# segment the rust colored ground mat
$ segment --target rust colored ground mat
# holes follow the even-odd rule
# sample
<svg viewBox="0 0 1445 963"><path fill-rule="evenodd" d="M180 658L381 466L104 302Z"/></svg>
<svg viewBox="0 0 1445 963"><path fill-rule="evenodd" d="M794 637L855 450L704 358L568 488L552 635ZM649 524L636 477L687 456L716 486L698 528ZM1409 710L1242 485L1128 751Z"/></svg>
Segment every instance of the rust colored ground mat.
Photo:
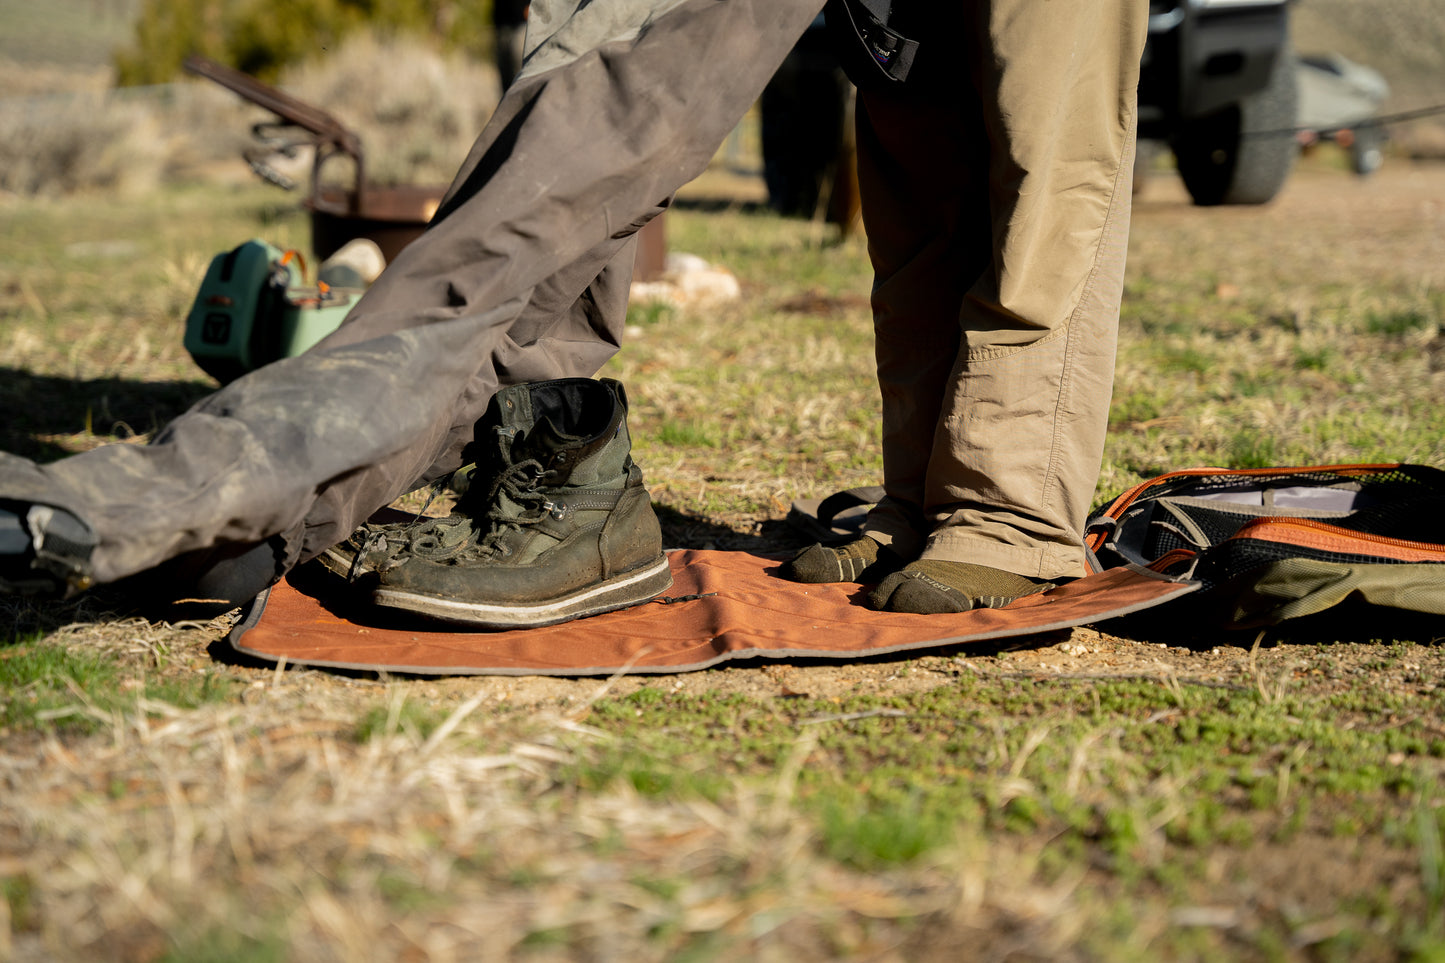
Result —
<svg viewBox="0 0 1445 963"><path fill-rule="evenodd" d="M628 673L678 673L740 660L849 659L1048 632L1140 611L1195 589L1194 584L1173 582L1140 568L1117 568L1081 579L1042 595L1024 598L1005 609L927 616L876 612L864 607L865 587L855 584L803 585L778 577L779 559L744 552L680 550L669 555L675 585L657 602L548 627L503 631L467 631L444 623L403 619L349 597L344 583L300 570L255 600L229 637L236 651L270 661L310 666L445 675L484 674L582 676Z"/></svg>

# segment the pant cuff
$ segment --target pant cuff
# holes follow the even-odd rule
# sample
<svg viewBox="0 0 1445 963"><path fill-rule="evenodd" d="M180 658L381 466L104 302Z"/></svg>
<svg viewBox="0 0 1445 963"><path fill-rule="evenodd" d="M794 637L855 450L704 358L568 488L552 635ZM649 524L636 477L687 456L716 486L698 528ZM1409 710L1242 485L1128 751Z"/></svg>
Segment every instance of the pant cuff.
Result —
<svg viewBox="0 0 1445 963"><path fill-rule="evenodd" d="M920 554L920 558L973 563L1032 578L1077 578L1088 574L1082 547L1047 544L1030 546L1009 544L987 539L965 531L938 531L929 537Z"/></svg>

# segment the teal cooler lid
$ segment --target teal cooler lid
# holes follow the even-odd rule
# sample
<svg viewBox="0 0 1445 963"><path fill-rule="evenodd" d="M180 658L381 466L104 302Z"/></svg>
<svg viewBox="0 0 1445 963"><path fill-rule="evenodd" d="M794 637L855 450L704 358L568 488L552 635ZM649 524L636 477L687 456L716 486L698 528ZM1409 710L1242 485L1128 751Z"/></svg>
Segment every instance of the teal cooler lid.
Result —
<svg viewBox="0 0 1445 963"><path fill-rule="evenodd" d="M320 293L317 288L292 289L288 294L288 305L282 325L280 344L280 357L291 357L303 353L339 327L362 293L358 291L331 289Z"/></svg>

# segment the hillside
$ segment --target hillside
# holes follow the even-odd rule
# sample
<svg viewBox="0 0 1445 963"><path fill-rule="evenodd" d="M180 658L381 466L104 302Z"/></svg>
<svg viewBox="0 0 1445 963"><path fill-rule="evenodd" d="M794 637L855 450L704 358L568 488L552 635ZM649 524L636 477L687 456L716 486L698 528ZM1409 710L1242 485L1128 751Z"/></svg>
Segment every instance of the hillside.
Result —
<svg viewBox="0 0 1445 963"><path fill-rule="evenodd" d="M1415 109L1445 102L1445 0L1299 0L1294 9L1295 44L1298 50L1309 53L1333 51L1379 70L1391 84L1392 96L1385 109L1393 111Z"/></svg>
<svg viewBox="0 0 1445 963"><path fill-rule="evenodd" d="M132 23L142 3L138 0L0 0L0 59L30 65L74 68L82 70L108 65L115 46L130 42Z"/></svg>

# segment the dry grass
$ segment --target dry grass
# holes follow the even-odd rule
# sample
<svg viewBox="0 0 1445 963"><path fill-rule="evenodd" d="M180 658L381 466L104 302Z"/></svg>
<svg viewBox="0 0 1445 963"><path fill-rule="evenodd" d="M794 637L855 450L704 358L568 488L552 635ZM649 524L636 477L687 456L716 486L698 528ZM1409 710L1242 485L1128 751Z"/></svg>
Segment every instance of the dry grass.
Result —
<svg viewBox="0 0 1445 963"><path fill-rule="evenodd" d="M103 730L84 741L34 736L0 756L7 803L0 820L8 901L0 901L0 951L15 959L283 958L300 960L510 959L527 950L542 958L672 960L681 952L769 960L850 958L909 959L966 939L988 955L1067 959L1097 899L1075 874L1045 880L1035 844L968 833L914 867L868 874L819 857L810 822L792 804L793 781L815 747L805 731L788 766L763 785L741 784L723 803L647 798L623 790L579 794L564 772L607 734L575 720L586 712L517 714L474 695L425 735L405 724L405 688L353 682L386 699L387 717L377 736L357 741L353 709L331 677L281 672L252 684L238 704L187 711L142 701L133 713L103 716Z"/></svg>
<svg viewBox="0 0 1445 963"><path fill-rule="evenodd" d="M94 191L137 193L157 186L165 166L165 139L155 112L141 105L119 103L103 93L80 93L33 97L19 103L7 101L0 105L0 191L26 195L55 195Z"/></svg>
<svg viewBox="0 0 1445 963"><path fill-rule="evenodd" d="M739 672L708 679L581 681L533 703L513 705L518 680L386 680L282 669L249 672L238 696L188 709L150 697L101 711L80 690L56 724L93 719L89 734L47 728L8 730L0 757L0 953L9 959L228 960L758 959L783 961L966 958L979 960L1318 959L1314 952L1386 960L1436 929L1423 895L1430 859L1412 857L1407 840L1441 804L1427 772L1439 759L1392 752L1388 771L1422 781L1399 796L1366 786L1355 802L1317 790L1345 730L1431 729L1371 712L1333 710L1317 678L1325 653L1234 653L1235 682L1206 684L1179 665L1153 687L1074 672L1052 677L1005 653L919 660L935 676L907 700L730 700L722 693ZM862 862L839 850L838 830L810 795L897 777L900 765L968 788L918 856ZM170 630L117 622L108 638L86 625L51 639L96 646L126 669L128 683L178 657L188 659L214 627ZM730 768L751 754L759 757L718 792L665 791L593 774L624 758L652 773ZM1211 727L1183 752L1210 762L1172 764L1146 747L1191 723ZM1436 651L1398 647L1375 656L1415 674L1440 667ZM1239 719L1237 770L1210 738ZM927 733L968 733L963 760ZM1085 645L1014 654L1080 660ZM879 807L878 825L898 825L898 807ZM759 751L760 721L777 750ZM963 773L938 769L941 758L964 763ZM1409 716L1427 702L1392 703Z"/></svg>

